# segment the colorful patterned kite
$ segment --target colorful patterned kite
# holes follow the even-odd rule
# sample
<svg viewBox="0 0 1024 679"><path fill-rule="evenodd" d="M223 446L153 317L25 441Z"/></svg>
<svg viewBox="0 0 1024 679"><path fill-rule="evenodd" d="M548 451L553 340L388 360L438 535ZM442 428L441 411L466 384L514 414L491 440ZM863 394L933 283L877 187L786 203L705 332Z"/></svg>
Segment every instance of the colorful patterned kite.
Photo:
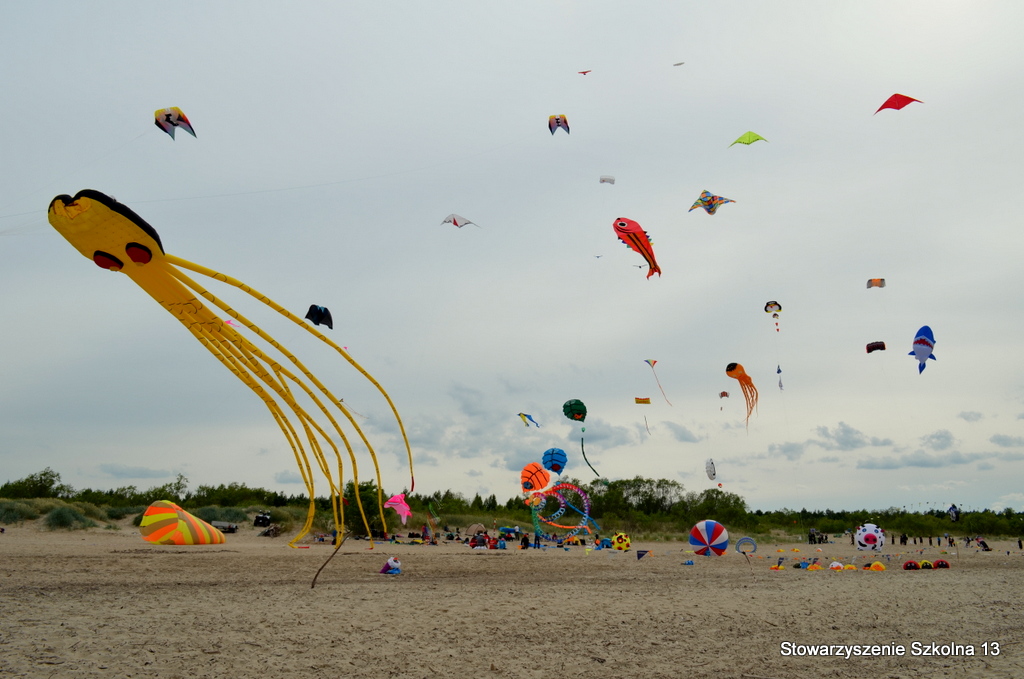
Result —
<svg viewBox="0 0 1024 679"><path fill-rule="evenodd" d="M176 107L162 109L156 110L154 114L154 121L157 127L167 134L173 139L175 138L175 130L179 127L193 136L196 137L195 131L187 118L180 108Z"/></svg>
<svg viewBox="0 0 1024 679"><path fill-rule="evenodd" d="M655 272L660 276L662 272L656 261L651 242L647 234L637 222L626 218L617 218L613 224L613 230L618 237L625 245L643 256L649 267L647 278L651 277Z"/></svg>
<svg viewBox="0 0 1024 679"><path fill-rule="evenodd" d="M186 545L219 544L225 543L226 539L222 532L186 511L171 501L158 501L151 504L144 513L140 523L140 531L143 539L150 543L166 545Z"/></svg>
<svg viewBox="0 0 1024 679"><path fill-rule="evenodd" d="M740 144L749 145L759 140L768 141L763 137L751 131L748 131L735 140L730 146L740 143Z"/></svg>
<svg viewBox="0 0 1024 679"><path fill-rule="evenodd" d="M333 320L330 312L325 306L311 305L304 318L314 323L314 325L324 325L333 330Z"/></svg>
<svg viewBox="0 0 1024 679"><path fill-rule="evenodd" d="M924 103L919 100L900 94L893 94L876 110L875 114L884 109L890 109L899 110L913 102Z"/></svg>
<svg viewBox="0 0 1024 679"><path fill-rule="evenodd" d="M758 392L750 377L745 371L742 365L737 363L731 363L727 365L726 374L731 377L739 381L745 400L747 409L746 420L747 427L749 425L749 417L757 407L758 399Z"/></svg>
<svg viewBox="0 0 1024 679"><path fill-rule="evenodd" d="M671 402L668 400L666 395L663 389L654 367L658 360L652 359L646 359L644 362L650 366L652 370L652 374L655 376L656 382L667 403L672 406Z"/></svg>
<svg viewBox="0 0 1024 679"><path fill-rule="evenodd" d="M913 349L908 355L915 356L919 362L919 374L925 370L927 359L937 360L933 353L935 341L932 331L929 326L924 326L919 329L913 343Z"/></svg>
<svg viewBox="0 0 1024 679"><path fill-rule="evenodd" d="M570 399L563 404L563 414L569 419L575 421L584 422L587 414L587 410L585 404L581 401L577 399Z"/></svg>
<svg viewBox="0 0 1024 679"><path fill-rule="evenodd" d="M540 463L533 462L526 465L521 472L521 487L523 493L530 493L542 491L550 485L550 474L544 469Z"/></svg>
<svg viewBox="0 0 1024 679"><path fill-rule="evenodd" d="M480 228L477 224L457 214L452 213L443 220L442 225L448 223L452 224L461 229L464 225L471 224Z"/></svg>
<svg viewBox="0 0 1024 679"><path fill-rule="evenodd" d="M728 549L728 533L724 526L716 521L710 520L704 520L696 524L690 531L689 543L697 548L694 553L704 556L721 555Z"/></svg>
<svg viewBox="0 0 1024 679"><path fill-rule="evenodd" d="M887 285L884 278L873 278L867 280L867 289L874 287L883 288Z"/></svg>
<svg viewBox="0 0 1024 679"><path fill-rule="evenodd" d="M188 271L210 278L243 291L327 344L377 388L392 410L407 451L410 467L410 492L415 488L411 451L401 418L391 399L377 381L328 337L261 293L236 279L166 253L156 230L126 206L97 191L83 190L73 197L61 194L49 204L48 222L82 254L102 268L125 274L177 319L209 351L260 398L271 413L292 450L302 475L310 503L305 523L290 543L291 547L311 529L316 510L314 481L307 451L311 451L329 486L334 522L340 533L345 521L341 492L343 485L340 444L351 461L353 482L359 487L358 465L348 434L341 428L336 413L348 422L368 452L376 471L379 511L386 532L379 466L373 447L347 407L300 360L255 323L212 294L184 272ZM224 316L236 320L265 344L258 345L224 322ZM293 390L301 390L323 415L321 422L297 400ZM338 478L334 477L324 449L328 447L336 459ZM355 496L366 531L371 532L358 492Z"/></svg>
<svg viewBox="0 0 1024 679"><path fill-rule="evenodd" d="M765 304L764 311L772 314L772 318L775 319L775 328L778 333L779 329L779 324L778 319L783 307L778 302L773 300L774 301L769 301Z"/></svg>
<svg viewBox="0 0 1024 679"><path fill-rule="evenodd" d="M566 116L562 115L551 115L549 118L549 129L552 135L553 135L558 128L563 128L568 135L570 131Z"/></svg>
<svg viewBox="0 0 1024 679"><path fill-rule="evenodd" d="M531 415L520 412L518 415L522 420L524 424L528 429L530 423L534 424L538 428L541 426L536 422Z"/></svg>
<svg viewBox="0 0 1024 679"><path fill-rule="evenodd" d="M710 215L714 215L719 207L728 203L735 203L735 200L729 199L711 194L708 190L704 190L699 198L691 207L688 211L689 212L697 208L702 208Z"/></svg>
<svg viewBox="0 0 1024 679"><path fill-rule="evenodd" d="M650 397L635 397L635 404L644 405L650 405L651 401Z"/></svg>

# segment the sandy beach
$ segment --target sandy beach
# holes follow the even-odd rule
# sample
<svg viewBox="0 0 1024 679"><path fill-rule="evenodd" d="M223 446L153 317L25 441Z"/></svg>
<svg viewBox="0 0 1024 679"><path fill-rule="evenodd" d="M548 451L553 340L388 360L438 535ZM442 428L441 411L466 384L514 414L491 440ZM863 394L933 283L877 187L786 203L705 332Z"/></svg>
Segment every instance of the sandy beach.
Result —
<svg viewBox="0 0 1024 679"><path fill-rule="evenodd" d="M228 537L227 544L204 547L153 546L125 521L121 530L50 532L31 521L0 534L0 671L4 677L152 677L164 679L315 677L702 677L707 676L779 679L822 677L1024 677L1024 557L1011 542L990 541L994 551L940 554L940 548L887 547L880 559L887 571L810 571L794 568L794 558L838 559L861 566L871 562L849 545L760 544L750 563L732 550L716 559L694 556L685 543L637 543L629 553L559 549L484 551L453 544L430 546L347 541L311 590L311 579L331 549L326 543L290 550L284 538L260 538L250 526ZM909 558L948 559L951 569L911 572L900 567ZM402 560L401 576L378 574L389 555ZM830 658L805 655L821 645L858 647L829 650ZM780 556L787 559L784 571L768 569ZM637 549L654 552L638 561Z"/></svg>

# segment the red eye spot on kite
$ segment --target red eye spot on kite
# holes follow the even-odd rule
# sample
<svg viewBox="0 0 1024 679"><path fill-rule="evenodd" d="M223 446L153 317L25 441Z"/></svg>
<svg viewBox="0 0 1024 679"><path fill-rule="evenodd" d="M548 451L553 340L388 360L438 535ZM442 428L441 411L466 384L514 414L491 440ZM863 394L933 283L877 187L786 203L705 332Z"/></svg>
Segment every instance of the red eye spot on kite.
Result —
<svg viewBox="0 0 1024 679"><path fill-rule="evenodd" d="M113 271L120 271L123 267L123 263L120 259L102 251L94 251L93 260L99 267Z"/></svg>
<svg viewBox="0 0 1024 679"><path fill-rule="evenodd" d="M125 250L129 258L135 263L140 265L149 263L152 259L152 251L147 247L138 243L133 242L126 245Z"/></svg>

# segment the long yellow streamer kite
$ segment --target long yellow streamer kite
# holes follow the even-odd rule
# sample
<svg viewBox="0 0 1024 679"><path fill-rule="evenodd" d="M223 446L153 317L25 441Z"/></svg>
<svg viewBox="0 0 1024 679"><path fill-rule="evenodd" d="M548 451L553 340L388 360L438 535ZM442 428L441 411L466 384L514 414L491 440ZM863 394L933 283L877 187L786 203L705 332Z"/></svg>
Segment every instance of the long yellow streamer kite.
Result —
<svg viewBox="0 0 1024 679"><path fill-rule="evenodd" d="M48 222L80 252L102 268L125 274L176 318L209 351L265 403L291 447L307 490L309 503L305 525L288 545L292 546L310 530L316 513L313 474L307 451L311 452L330 487L333 516L339 537L344 535L344 507L340 497L344 489L343 462L339 447L328 431L332 431L344 448L351 463L357 505L368 535L369 523L360 500L358 466L351 443L334 415L339 412L354 430L371 457L376 473L379 515L386 531L380 471L375 451L349 409L284 346L187 275L184 270L212 278L239 289L262 302L329 345L376 387L389 404L401 431L410 467L410 492L415 488L411 450L405 429L394 403L378 382L334 342L277 303L242 282L218 272L165 253L157 231L126 206L97 191L84 190L74 196L58 195L49 205ZM241 325L288 360L295 372L276 360L219 316L215 308ZM292 388L297 387L314 403L329 424L322 425L294 399ZM333 451L337 466L337 480L325 455L323 443Z"/></svg>

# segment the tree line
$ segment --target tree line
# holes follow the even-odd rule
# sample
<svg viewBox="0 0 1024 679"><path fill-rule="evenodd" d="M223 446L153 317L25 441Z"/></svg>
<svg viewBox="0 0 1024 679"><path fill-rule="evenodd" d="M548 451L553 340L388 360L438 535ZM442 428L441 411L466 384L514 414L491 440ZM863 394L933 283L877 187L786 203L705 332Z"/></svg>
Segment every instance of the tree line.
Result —
<svg viewBox="0 0 1024 679"><path fill-rule="evenodd" d="M687 532L698 520L715 519L734 532L765 535L777 530L790 535L804 535L811 529L837 536L868 522L878 524L891 535L902 533L919 537L950 535L1024 536L1024 514L1007 508L997 513L988 509L962 513L959 522L952 522L945 511L935 509L912 513L896 506L881 510L751 510L741 496L716 488L688 492L679 481L638 477L631 479L583 482L571 478L563 480L584 489L591 501L590 515L606 530L623 530L647 534ZM132 485L105 490L87 489L77 490L61 481L60 474L48 467L42 471L0 485L0 499L54 498L116 508L143 507L157 500L173 500L186 509L208 507L308 507L310 500L305 494L291 495L238 483L199 486L190 490L188 479L180 473L174 481L142 490ZM495 522L531 525L531 510L519 495L500 503L495 494L470 498L449 489L428 494L406 493L406 500L414 513L413 522L425 522L428 515L436 515L441 523L456 525L462 516L485 517ZM381 528L380 518L373 509L377 504L377 488L373 480L359 484L359 496L373 530ZM366 532L355 506L355 485L349 481L342 496L349 502L345 515L345 525L357 535ZM330 512L329 498L313 498L319 512ZM542 510L545 515L555 510L550 505ZM579 502L569 493L569 502Z"/></svg>

